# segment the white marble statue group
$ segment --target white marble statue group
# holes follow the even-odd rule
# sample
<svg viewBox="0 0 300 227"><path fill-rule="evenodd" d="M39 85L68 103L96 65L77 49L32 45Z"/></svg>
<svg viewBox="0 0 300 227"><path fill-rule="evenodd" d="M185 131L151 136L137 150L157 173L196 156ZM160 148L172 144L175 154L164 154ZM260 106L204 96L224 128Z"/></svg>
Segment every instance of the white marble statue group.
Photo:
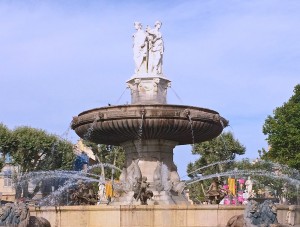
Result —
<svg viewBox="0 0 300 227"><path fill-rule="evenodd" d="M142 24L139 22L134 22L134 26L136 31L133 35L133 51L135 66L135 76L162 76L162 63L164 48L162 36L161 32L159 31L162 25L161 21L156 21L153 30L147 26L145 32L142 28Z"/></svg>

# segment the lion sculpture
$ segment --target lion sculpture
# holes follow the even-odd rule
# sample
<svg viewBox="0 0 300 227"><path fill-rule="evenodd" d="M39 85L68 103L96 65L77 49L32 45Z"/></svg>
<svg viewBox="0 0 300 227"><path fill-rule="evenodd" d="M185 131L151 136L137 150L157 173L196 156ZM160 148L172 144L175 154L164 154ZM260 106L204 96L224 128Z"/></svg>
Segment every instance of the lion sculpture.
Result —
<svg viewBox="0 0 300 227"><path fill-rule="evenodd" d="M245 214L232 216L227 223L226 227L283 227L286 225L282 225L278 223L277 218L277 209L274 203L270 200L266 200L261 204L253 200L250 200L246 206L244 213Z"/></svg>
<svg viewBox="0 0 300 227"><path fill-rule="evenodd" d="M38 217L30 216L29 208L28 208L27 204L23 203L8 203L1 207L0 212L0 226L15 227L51 227L49 221L44 218L40 217Z"/></svg>

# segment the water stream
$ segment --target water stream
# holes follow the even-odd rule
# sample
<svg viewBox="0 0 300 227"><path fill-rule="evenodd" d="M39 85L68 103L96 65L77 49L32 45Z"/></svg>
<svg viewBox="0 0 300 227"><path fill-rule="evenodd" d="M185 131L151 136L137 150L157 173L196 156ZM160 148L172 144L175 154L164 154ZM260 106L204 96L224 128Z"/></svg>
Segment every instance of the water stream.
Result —
<svg viewBox="0 0 300 227"><path fill-rule="evenodd" d="M212 166L223 164L229 163L230 162L234 162L234 160L226 160L224 161L223 161L212 163L208 165L198 168L190 172L186 175L184 177L194 173L200 172L202 170Z"/></svg>
<svg viewBox="0 0 300 227"><path fill-rule="evenodd" d="M190 126L192 139L192 153L194 151L195 145L195 140L193 126L193 122L191 117L189 113L187 116L188 116Z"/></svg>
<svg viewBox="0 0 300 227"><path fill-rule="evenodd" d="M141 112L141 119L138 132L138 140L137 149L139 159L141 157L142 147L142 142L143 130L143 126L145 111L144 108Z"/></svg>
<svg viewBox="0 0 300 227"><path fill-rule="evenodd" d="M84 140L89 140L91 136L94 129L94 125L97 123L98 119L98 117L95 117L94 121L92 123L83 137Z"/></svg>
<svg viewBox="0 0 300 227"><path fill-rule="evenodd" d="M300 185L300 179L291 178L291 177L285 174L278 174L264 170L258 169L256 170L233 170L225 172L218 173L207 175L203 175L199 177L195 178L191 180L186 181L187 186L188 185L201 181L205 180L210 179L221 177L229 177L236 176L234 177L241 176L262 176L269 177L273 179L278 179L283 180L287 182L292 185L297 186L295 185Z"/></svg>
<svg viewBox="0 0 300 227"><path fill-rule="evenodd" d="M120 171L122 170L117 167L108 163L101 163L99 164L93 165L88 168L86 172L84 171L71 171L65 170L43 171L39 171L27 173L22 175L18 179L17 187L22 186L29 183L36 185L45 182L46 184L53 185L52 188L56 185L57 189L52 191L49 195L43 198L38 202L39 206L48 206L60 204L59 203L63 197L68 196L68 190L74 188L78 184L79 179L84 183L105 183L107 182L98 175L99 174L94 174L89 172L96 168L101 168L101 164L102 166ZM120 190L122 186L117 183L114 183L114 187L116 190Z"/></svg>

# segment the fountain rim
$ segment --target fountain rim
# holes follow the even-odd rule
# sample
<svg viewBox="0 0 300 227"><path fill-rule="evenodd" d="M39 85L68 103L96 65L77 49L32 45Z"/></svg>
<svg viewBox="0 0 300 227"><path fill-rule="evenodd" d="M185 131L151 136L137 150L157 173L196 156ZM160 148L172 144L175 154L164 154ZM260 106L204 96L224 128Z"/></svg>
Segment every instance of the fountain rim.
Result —
<svg viewBox="0 0 300 227"><path fill-rule="evenodd" d="M177 107L182 109L186 108L187 109L191 109L198 110L206 112L213 114L219 114L218 112L210 109L201 107L185 105L169 104L124 104L122 105L115 105L100 107L87 110L84 111L78 114L78 117L94 111L109 109L127 107L140 107L138 108L145 107Z"/></svg>
<svg viewBox="0 0 300 227"><path fill-rule="evenodd" d="M220 116L218 112L208 109L198 107L183 105L157 104L135 104L133 105L125 105L109 106L88 110L81 113L72 119L71 126L81 138L86 134L89 127L95 123L98 136L101 134L101 140L97 139L97 143L110 144L115 145L138 137L137 133L132 131L134 127L137 131L141 124L145 126L145 133L143 139L162 139L166 140L177 141L179 145L187 144L191 144L195 142L202 142L213 138L219 135L226 126L228 126L228 121L224 118ZM176 127L170 128L169 125L174 124L173 119L176 123ZM118 135L119 142L116 142L115 135ZM114 135L112 135L112 131L115 131ZM191 129L194 135L191 135ZM148 128L148 123L151 126ZM168 120L162 122L161 120Z"/></svg>

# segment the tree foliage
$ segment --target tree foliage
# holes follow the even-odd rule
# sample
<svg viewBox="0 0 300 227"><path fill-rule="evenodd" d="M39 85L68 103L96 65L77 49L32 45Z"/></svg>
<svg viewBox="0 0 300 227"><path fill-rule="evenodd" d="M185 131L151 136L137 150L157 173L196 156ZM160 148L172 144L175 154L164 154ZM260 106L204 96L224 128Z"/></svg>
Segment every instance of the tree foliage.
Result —
<svg viewBox="0 0 300 227"><path fill-rule="evenodd" d="M19 165L22 173L26 172L44 170L67 169L71 169L72 167L75 155L73 153L73 145L69 142L61 139L54 135L48 134L46 131L24 126L26 127L18 127L12 132L12 136L15 144L15 148L10 151L12 157L15 163Z"/></svg>
<svg viewBox="0 0 300 227"><path fill-rule="evenodd" d="M10 153L9 152L14 144L12 138L12 134L11 130L9 130L7 126L6 126L2 123L0 123L0 151L4 154Z"/></svg>
<svg viewBox="0 0 300 227"><path fill-rule="evenodd" d="M220 136L209 141L206 141L195 145L191 153L200 155L200 158L193 163L189 163L187 168L188 176L192 178L197 177L198 174L206 175L221 172L229 168L232 163L222 163L209 166L211 167L202 168L211 164L227 160L234 160L237 155L241 155L245 153L246 148L235 138L231 132L223 132ZM203 200L204 198L202 187L207 190L208 186L211 182L207 181L205 182L199 182L189 185L190 195L191 199L195 201L195 202Z"/></svg>
<svg viewBox="0 0 300 227"><path fill-rule="evenodd" d="M294 87L294 95L286 102L280 107L277 107L273 112L273 116L268 116L263 126L263 133L267 136L267 140L270 147L268 151L263 150L262 158L283 164L285 164L293 168L300 170L300 83Z"/></svg>
<svg viewBox="0 0 300 227"><path fill-rule="evenodd" d="M190 169L194 169L205 166L209 164L226 160L234 160L237 155L241 155L245 153L246 148L237 140L236 140L231 132L224 132L220 136L209 141L206 141L195 145L191 153L200 155L200 158L194 163L190 165ZM219 165L216 165L213 170L214 171L221 171Z"/></svg>
<svg viewBox="0 0 300 227"><path fill-rule="evenodd" d="M297 189L297 183L300 179L300 172L295 169L289 167L285 165L281 165L277 163L257 159L256 161L250 162L249 159L245 159L233 163L235 168L239 170L243 170L249 173L253 182L253 189L256 193L256 197L264 197L263 193L267 190L276 198L278 198L281 203L284 196L290 204L297 204L297 198L298 194ZM250 175L251 171L258 171L264 174L251 174ZM246 177L243 175L236 175L239 177Z"/></svg>
<svg viewBox="0 0 300 227"><path fill-rule="evenodd" d="M64 169L68 170L72 169L75 156L73 152L73 146L70 142L63 140L56 136L48 133L46 131L25 126L19 127L11 131L4 125L0 123L0 145L2 154L6 155L9 154L12 158L13 164L18 166L21 175L15 180L23 178L21 176L29 172L35 171ZM38 193L40 184L36 182L36 187L32 193L28 193L28 182L21 184L23 185L16 184L16 198L20 197L22 192L24 197L32 198L37 191Z"/></svg>
<svg viewBox="0 0 300 227"><path fill-rule="evenodd" d="M111 164L121 169L124 165L125 161L125 153L122 147L100 144L95 144L95 143L84 140L84 144L92 149L93 152L99 160L97 160L101 163L106 163ZM118 179L121 173L121 172L106 168L105 171L105 176L108 180L112 177L112 173L114 179ZM101 171L98 167L94 172L99 174Z"/></svg>
<svg viewBox="0 0 300 227"><path fill-rule="evenodd" d="M6 156L9 152L11 148L12 148L14 144L12 139L11 132L8 128L7 126L6 126L2 123L0 123L0 150L2 157L1 155L0 164L0 169L2 169L4 165Z"/></svg>

